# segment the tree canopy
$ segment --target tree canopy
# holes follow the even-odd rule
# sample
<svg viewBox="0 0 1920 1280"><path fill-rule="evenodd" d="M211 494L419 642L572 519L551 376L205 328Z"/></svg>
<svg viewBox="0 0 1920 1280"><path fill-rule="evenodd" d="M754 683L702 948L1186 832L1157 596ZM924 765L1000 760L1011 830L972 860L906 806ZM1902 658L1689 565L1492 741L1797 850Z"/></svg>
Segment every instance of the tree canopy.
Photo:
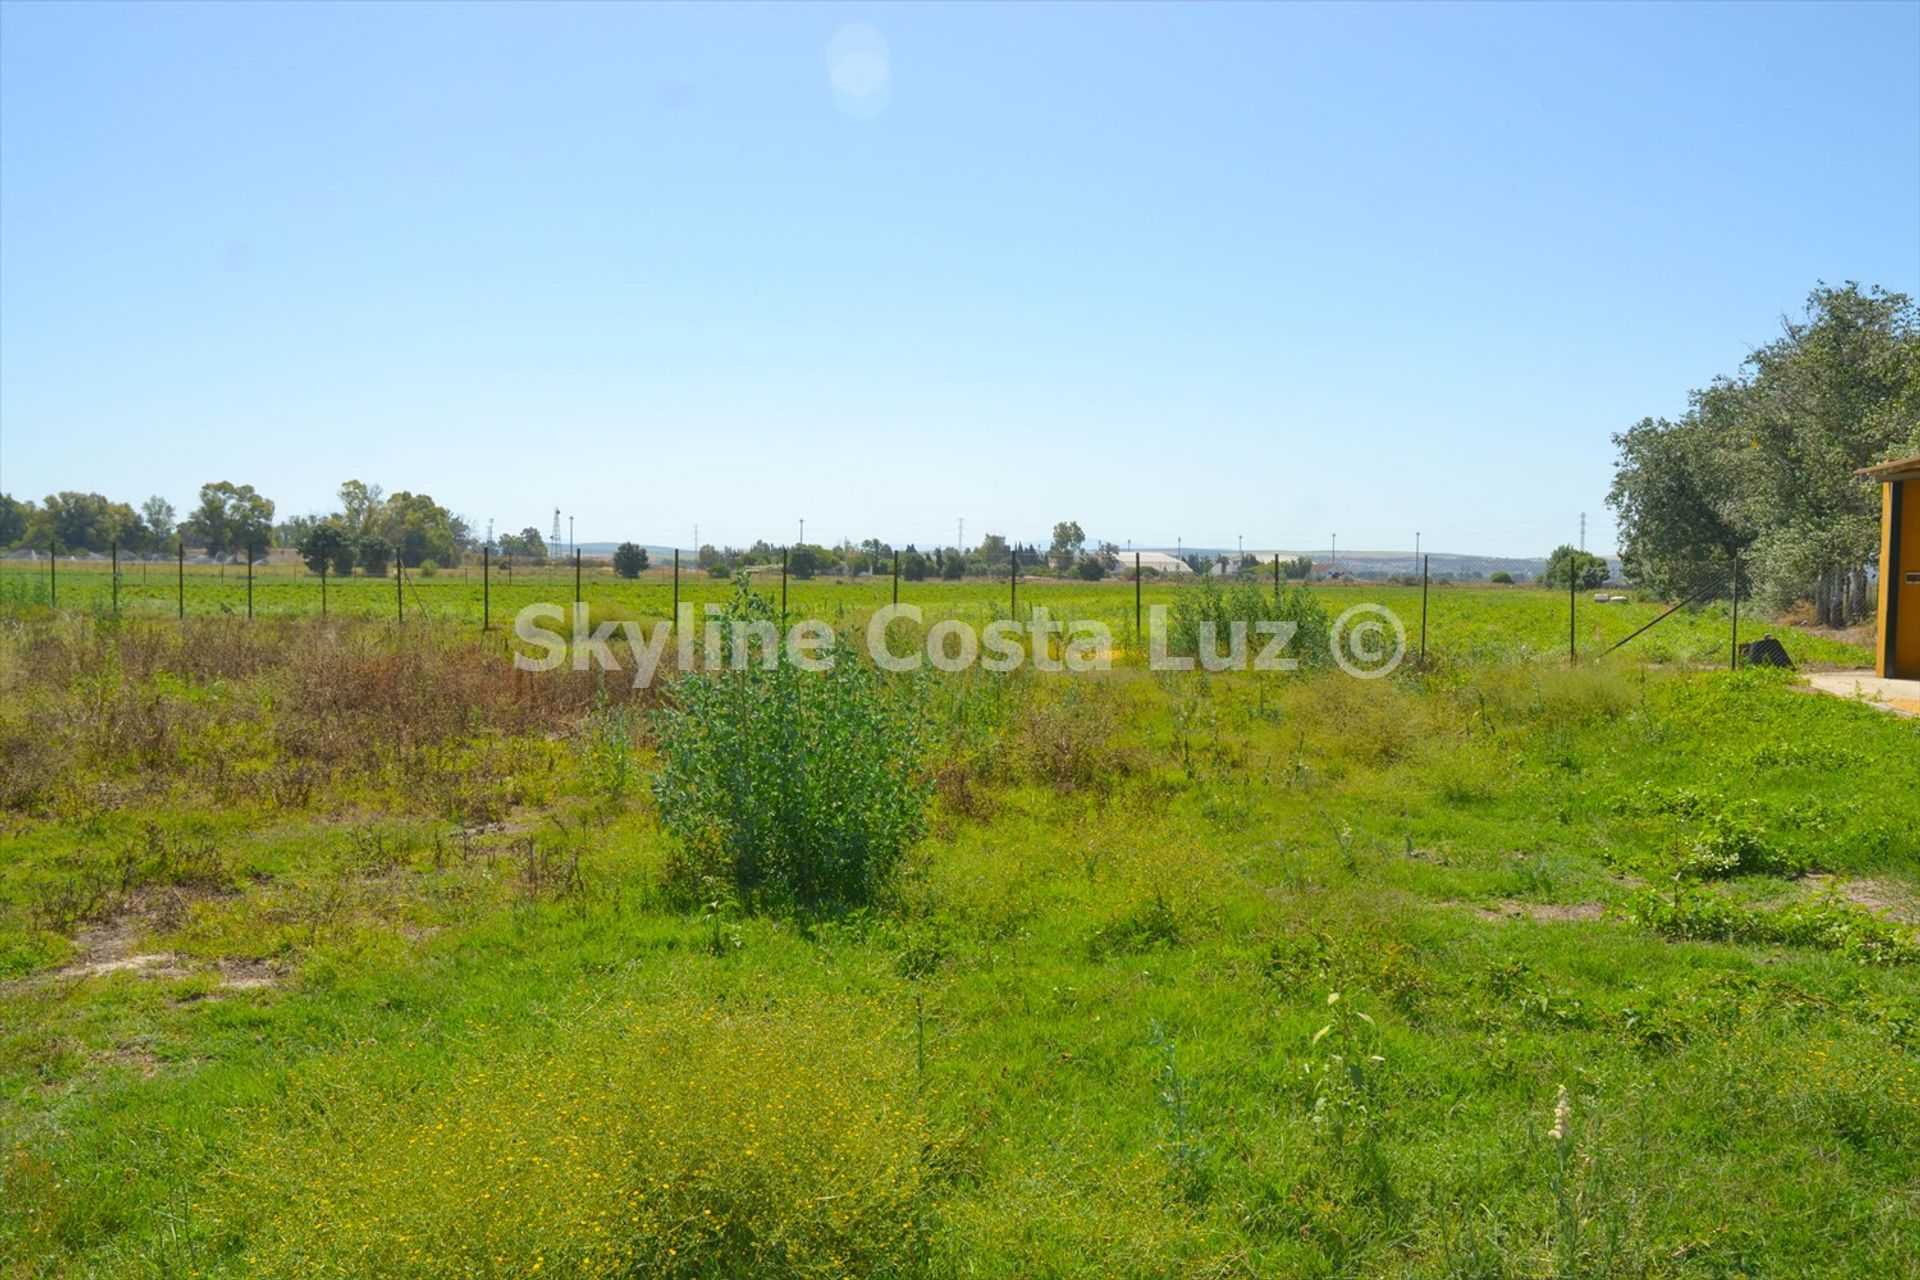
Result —
<svg viewBox="0 0 1920 1280"><path fill-rule="evenodd" d="M645 548L629 541L621 543L615 551L612 558L612 566L616 574L622 578L631 579L635 578L648 567L649 557Z"/></svg>
<svg viewBox="0 0 1920 1280"><path fill-rule="evenodd" d="M1854 474L1862 466L1920 451L1920 315L1908 295L1850 284L1814 288L1801 318L1784 320L1781 336L1750 354L1737 376L1720 378L1691 395L1689 410L1677 421L1647 418L1614 437L1620 456L1608 502L1618 512L1624 568L1631 580L1671 593L1697 578L1702 566L1743 558L1742 582L1751 581L1776 605L1819 596L1824 583L1847 582L1838 611L1850 619L1865 607L1865 568L1878 557L1878 488Z"/></svg>

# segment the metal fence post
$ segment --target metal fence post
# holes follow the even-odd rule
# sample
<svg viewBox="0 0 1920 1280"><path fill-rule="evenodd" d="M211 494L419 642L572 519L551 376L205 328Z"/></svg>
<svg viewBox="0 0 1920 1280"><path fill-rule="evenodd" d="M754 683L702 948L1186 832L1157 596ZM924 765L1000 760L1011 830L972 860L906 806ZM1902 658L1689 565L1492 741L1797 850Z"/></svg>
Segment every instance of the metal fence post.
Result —
<svg viewBox="0 0 1920 1280"><path fill-rule="evenodd" d="M1281 591L1281 573L1280 558L1276 550L1273 557L1273 575L1276 604L1279 600Z"/></svg>
<svg viewBox="0 0 1920 1280"><path fill-rule="evenodd" d="M670 614L669 634L677 624L680 590L680 555L678 547L673 549L672 610Z"/></svg>
<svg viewBox="0 0 1920 1280"><path fill-rule="evenodd" d="M1010 548L1010 616L1017 617L1018 554L1016 546Z"/></svg>
<svg viewBox="0 0 1920 1280"><path fill-rule="evenodd" d="M112 588L112 612L116 618L119 613L119 578L117 538L110 541Z"/></svg>
<svg viewBox="0 0 1920 1280"><path fill-rule="evenodd" d="M183 620L185 615L184 578L184 536L177 540L177 597L178 617Z"/></svg>
<svg viewBox="0 0 1920 1280"><path fill-rule="evenodd" d="M247 604L247 619L252 620L254 610L253 606L254 550L251 544L246 547L247 563L246 594Z"/></svg>
<svg viewBox="0 0 1920 1280"><path fill-rule="evenodd" d="M576 544L574 549L575 587L574 604L579 604L582 598L581 591L581 554Z"/></svg>
<svg viewBox="0 0 1920 1280"><path fill-rule="evenodd" d="M402 563L396 551L395 560L396 604L396 622L404 622L403 584L402 579Z"/></svg>
<svg viewBox="0 0 1920 1280"><path fill-rule="evenodd" d="M1135 557L1134 575L1135 597L1135 639L1137 644L1141 631L1142 605L1142 583L1141 554L1136 550Z"/></svg>
<svg viewBox="0 0 1920 1280"><path fill-rule="evenodd" d="M321 610L323 621L328 616L328 572L329 564L327 559L323 557L319 572L321 583Z"/></svg>
<svg viewBox="0 0 1920 1280"><path fill-rule="evenodd" d="M56 542L49 540L49 583L50 607L57 608L57 561Z"/></svg>
<svg viewBox="0 0 1920 1280"><path fill-rule="evenodd" d="M1420 638L1420 665L1424 670L1427 648L1428 593L1430 556L1422 556L1422 600Z"/></svg>
<svg viewBox="0 0 1920 1280"><path fill-rule="evenodd" d="M1730 670L1737 670L1739 653L1739 558L1736 552L1732 558L1732 581Z"/></svg>
<svg viewBox="0 0 1920 1280"><path fill-rule="evenodd" d="M1568 562L1569 582L1569 653L1570 665L1577 663L1576 625L1578 581L1577 565L1570 557Z"/></svg>
<svg viewBox="0 0 1920 1280"><path fill-rule="evenodd" d="M482 629L483 633L490 629L490 545L483 545L483 614Z"/></svg>
<svg viewBox="0 0 1920 1280"><path fill-rule="evenodd" d="M892 605L897 606L899 602L900 552L896 549L893 554L892 587Z"/></svg>

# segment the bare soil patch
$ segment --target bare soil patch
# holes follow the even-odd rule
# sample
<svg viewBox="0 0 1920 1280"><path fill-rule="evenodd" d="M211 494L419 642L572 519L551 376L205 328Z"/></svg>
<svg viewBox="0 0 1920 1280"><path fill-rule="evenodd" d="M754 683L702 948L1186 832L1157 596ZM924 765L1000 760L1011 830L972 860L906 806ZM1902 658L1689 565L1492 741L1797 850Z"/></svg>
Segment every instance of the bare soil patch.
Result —
<svg viewBox="0 0 1920 1280"><path fill-rule="evenodd" d="M1480 918L1491 921L1499 921L1525 918L1541 922L1575 922L1599 920L1605 915L1606 903L1595 901L1566 904L1524 902L1512 899L1498 899L1491 907L1464 903Z"/></svg>
<svg viewBox="0 0 1920 1280"><path fill-rule="evenodd" d="M1868 877L1847 878L1824 874L1810 874L1801 882L1816 895L1836 888L1841 898L1853 904L1900 922L1920 926L1920 897L1910 885L1895 880Z"/></svg>

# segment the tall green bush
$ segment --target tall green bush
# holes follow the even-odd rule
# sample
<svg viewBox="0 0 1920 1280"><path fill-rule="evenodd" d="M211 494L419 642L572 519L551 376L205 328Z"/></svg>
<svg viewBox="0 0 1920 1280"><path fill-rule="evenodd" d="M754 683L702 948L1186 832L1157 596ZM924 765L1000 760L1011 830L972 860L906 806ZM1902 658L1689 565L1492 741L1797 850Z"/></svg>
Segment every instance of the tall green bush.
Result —
<svg viewBox="0 0 1920 1280"><path fill-rule="evenodd" d="M1198 652L1202 624L1212 623L1215 653L1226 651L1234 622L1246 623L1248 655L1256 654L1267 642L1253 631L1256 621L1281 621L1295 623L1296 631L1284 652L1305 667L1324 666L1330 661L1330 617L1317 596L1308 588L1288 585L1277 592L1251 581L1236 581L1223 589L1215 575L1204 574L1182 590L1168 616L1169 652L1191 656Z"/></svg>
<svg viewBox="0 0 1920 1280"><path fill-rule="evenodd" d="M802 670L782 650L770 665L761 663L757 644L748 668L690 672L679 679L653 714L661 764L653 787L663 823L682 845L674 876L683 890L696 890L709 879L730 882L744 901L764 906L789 904L811 909L856 906L870 901L923 832L931 783L923 769L925 749L917 702L841 643L825 671ZM741 585L722 620L723 630L773 618L771 604Z"/></svg>

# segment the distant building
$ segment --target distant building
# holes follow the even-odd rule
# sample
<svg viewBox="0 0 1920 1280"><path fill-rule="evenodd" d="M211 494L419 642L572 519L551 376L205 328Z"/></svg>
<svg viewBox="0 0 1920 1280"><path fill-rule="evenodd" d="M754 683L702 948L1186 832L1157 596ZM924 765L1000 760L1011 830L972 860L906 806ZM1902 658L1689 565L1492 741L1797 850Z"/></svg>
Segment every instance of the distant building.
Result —
<svg viewBox="0 0 1920 1280"><path fill-rule="evenodd" d="M1171 554L1159 551L1141 551L1133 553L1121 553L1120 559L1123 570L1132 567L1130 562L1131 556L1137 556L1139 566L1144 573L1149 571L1167 575L1190 574L1192 570L1188 564Z"/></svg>

